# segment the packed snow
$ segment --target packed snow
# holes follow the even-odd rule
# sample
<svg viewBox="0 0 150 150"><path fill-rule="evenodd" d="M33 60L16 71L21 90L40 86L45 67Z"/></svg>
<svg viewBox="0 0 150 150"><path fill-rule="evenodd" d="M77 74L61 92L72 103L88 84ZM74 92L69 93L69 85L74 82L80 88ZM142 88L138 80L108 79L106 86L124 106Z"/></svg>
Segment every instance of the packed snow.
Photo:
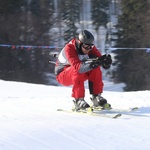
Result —
<svg viewBox="0 0 150 150"><path fill-rule="evenodd" d="M34 84L14 82L0 80L0 92L1 90L0 99L0 150L149 150L150 148L150 91L123 92L122 89L123 84L116 84L105 82L105 88L102 96L106 98L111 104L113 108L126 109L134 107L139 107L139 110L129 114L125 113L119 118L115 119L97 116L93 116L86 114L82 114L62 112L57 111L58 108L68 109L72 108L71 87L55 86L50 86ZM86 87L86 95L85 99L90 103L90 96Z"/></svg>

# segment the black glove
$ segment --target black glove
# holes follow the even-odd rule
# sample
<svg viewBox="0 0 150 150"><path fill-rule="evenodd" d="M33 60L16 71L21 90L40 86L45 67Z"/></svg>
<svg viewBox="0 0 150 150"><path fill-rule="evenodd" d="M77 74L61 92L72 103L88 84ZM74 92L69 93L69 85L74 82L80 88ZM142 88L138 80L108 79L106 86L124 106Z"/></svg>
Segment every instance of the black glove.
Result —
<svg viewBox="0 0 150 150"><path fill-rule="evenodd" d="M103 60L103 56L99 57L98 59L98 57L92 60L91 65L90 63L90 68L95 69L93 68L97 68L97 67L102 65Z"/></svg>
<svg viewBox="0 0 150 150"><path fill-rule="evenodd" d="M110 66L112 63L111 55L107 54L109 55L104 54L106 55L103 55L97 59L93 60L90 65L90 68L94 68L92 69L99 67L97 66L101 66L105 69L111 68L110 67Z"/></svg>
<svg viewBox="0 0 150 150"><path fill-rule="evenodd" d="M112 63L111 55L110 54L106 55L106 54L102 56L99 58L103 57L101 58L103 59L101 65L104 69L109 69Z"/></svg>
<svg viewBox="0 0 150 150"><path fill-rule="evenodd" d="M91 61L90 68L92 68L93 69L98 67L99 66L100 66L98 61L93 61L92 63Z"/></svg>

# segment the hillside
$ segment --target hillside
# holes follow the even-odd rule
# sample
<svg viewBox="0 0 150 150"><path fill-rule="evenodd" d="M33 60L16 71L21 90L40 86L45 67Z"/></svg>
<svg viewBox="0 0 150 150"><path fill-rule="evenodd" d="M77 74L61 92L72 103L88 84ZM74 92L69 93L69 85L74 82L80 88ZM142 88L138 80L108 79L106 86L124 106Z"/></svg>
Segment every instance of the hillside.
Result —
<svg viewBox="0 0 150 150"><path fill-rule="evenodd" d="M61 112L56 111L59 108L71 109L72 103L70 96L71 88L69 87L59 87L13 82L4 81L0 80L0 92L1 90L0 99L0 150L100 150L149 150L149 146L150 132L149 128L150 120L150 91L126 92L122 92L118 89L120 85L115 85L107 83L103 95L112 105L115 108L125 109L137 106L139 110L130 114L123 114L119 119L113 119L102 117L92 116L84 114L77 114ZM89 96L87 88L86 91L86 98L89 102Z"/></svg>

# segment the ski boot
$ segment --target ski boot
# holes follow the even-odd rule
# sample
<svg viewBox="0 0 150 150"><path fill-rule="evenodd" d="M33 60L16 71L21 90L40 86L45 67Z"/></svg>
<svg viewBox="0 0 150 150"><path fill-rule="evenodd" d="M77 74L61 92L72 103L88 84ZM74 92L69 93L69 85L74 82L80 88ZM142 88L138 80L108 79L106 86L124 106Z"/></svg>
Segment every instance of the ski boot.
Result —
<svg viewBox="0 0 150 150"><path fill-rule="evenodd" d="M74 106L73 110L76 111L83 110L87 110L85 109L90 107L90 105L83 99L85 98L79 98L74 100L73 99L74 105Z"/></svg>
<svg viewBox="0 0 150 150"><path fill-rule="evenodd" d="M93 108L97 108L110 110L111 108L111 106L108 102L107 104L107 100L100 95L92 95L92 96L91 100L93 104Z"/></svg>

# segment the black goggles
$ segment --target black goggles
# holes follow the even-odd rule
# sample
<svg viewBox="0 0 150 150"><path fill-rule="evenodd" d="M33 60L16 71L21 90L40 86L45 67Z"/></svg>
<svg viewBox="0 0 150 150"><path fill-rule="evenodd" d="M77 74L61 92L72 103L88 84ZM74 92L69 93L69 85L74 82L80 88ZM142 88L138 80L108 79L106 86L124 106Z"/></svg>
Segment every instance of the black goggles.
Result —
<svg viewBox="0 0 150 150"><path fill-rule="evenodd" d="M85 44L83 44L83 48L87 50L92 50L92 49L94 46L94 44L89 44L91 45Z"/></svg>

